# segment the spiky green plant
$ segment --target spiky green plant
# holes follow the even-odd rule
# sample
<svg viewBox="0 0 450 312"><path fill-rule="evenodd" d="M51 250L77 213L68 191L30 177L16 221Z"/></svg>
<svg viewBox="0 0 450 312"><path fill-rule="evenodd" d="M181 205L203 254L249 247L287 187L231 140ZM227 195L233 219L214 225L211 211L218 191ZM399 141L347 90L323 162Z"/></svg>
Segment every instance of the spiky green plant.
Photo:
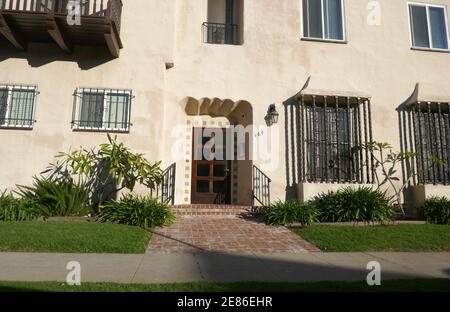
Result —
<svg viewBox="0 0 450 312"><path fill-rule="evenodd" d="M419 217L426 220L428 223L437 224L450 225L450 200L445 197L432 197L427 199L425 203L419 210Z"/></svg>
<svg viewBox="0 0 450 312"><path fill-rule="evenodd" d="M20 198L16 198L10 194L5 191L0 194L0 221L32 221L37 219L38 215L38 211L35 206L35 202L32 200Z"/></svg>
<svg viewBox="0 0 450 312"><path fill-rule="evenodd" d="M137 226L145 228L152 228L156 226L166 226L171 224L175 218L171 210L166 204L162 203L155 199L147 196L137 196L128 194L118 201L113 201L101 207L99 212L98 219L101 222L116 223Z"/></svg>
<svg viewBox="0 0 450 312"><path fill-rule="evenodd" d="M389 200L384 193L369 187L361 187L357 189L348 187L335 192L324 193L315 197L312 202L319 209L321 222L380 222L385 223L392 220L393 213L393 209L389 202Z"/></svg>
<svg viewBox="0 0 450 312"><path fill-rule="evenodd" d="M75 182L71 180L59 178L54 178L34 177L33 186L18 186L18 190L17 193L23 198L33 201L41 216L45 217L64 216L76 216L85 215L90 212L89 199L89 191L85 185L81 182Z"/></svg>
<svg viewBox="0 0 450 312"><path fill-rule="evenodd" d="M294 223L298 223L305 227L313 224L318 221L319 212L316 207L309 203L302 203L296 200L289 200L285 202L278 201L273 204L267 208L263 212L263 218L266 224L276 226L281 225L285 225Z"/></svg>

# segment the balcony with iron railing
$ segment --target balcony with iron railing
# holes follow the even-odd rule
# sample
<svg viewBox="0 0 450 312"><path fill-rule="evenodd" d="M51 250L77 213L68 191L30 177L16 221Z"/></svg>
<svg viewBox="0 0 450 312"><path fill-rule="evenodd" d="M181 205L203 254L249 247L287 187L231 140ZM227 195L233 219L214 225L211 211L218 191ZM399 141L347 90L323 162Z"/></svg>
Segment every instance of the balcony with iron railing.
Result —
<svg viewBox="0 0 450 312"><path fill-rule="evenodd" d="M0 37L3 37L18 49L25 50L29 42L55 42L64 52L71 53L73 45L94 46L105 46L113 57L118 57L122 44L120 37L122 6L121 0L19 0L0 0ZM78 7L73 5L79 3Z"/></svg>
<svg viewBox="0 0 450 312"><path fill-rule="evenodd" d="M202 26L203 36L203 42L211 44L219 44L238 45L240 44L239 31L239 25L235 24L224 23L220 23L204 22Z"/></svg>

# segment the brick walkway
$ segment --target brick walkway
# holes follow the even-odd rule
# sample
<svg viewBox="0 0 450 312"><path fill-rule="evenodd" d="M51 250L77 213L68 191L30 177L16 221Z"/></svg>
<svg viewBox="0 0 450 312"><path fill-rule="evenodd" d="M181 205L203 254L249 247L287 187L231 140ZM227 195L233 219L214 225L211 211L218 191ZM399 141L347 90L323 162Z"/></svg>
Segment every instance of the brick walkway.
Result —
<svg viewBox="0 0 450 312"><path fill-rule="evenodd" d="M153 234L146 253L187 253L212 251L217 252L260 253L297 253L313 251L318 251L318 249L309 243L299 237L286 228L282 227L275 228L250 220L237 217L233 218L207 218L197 217L193 218L179 217L175 224L167 228L157 228Z"/></svg>

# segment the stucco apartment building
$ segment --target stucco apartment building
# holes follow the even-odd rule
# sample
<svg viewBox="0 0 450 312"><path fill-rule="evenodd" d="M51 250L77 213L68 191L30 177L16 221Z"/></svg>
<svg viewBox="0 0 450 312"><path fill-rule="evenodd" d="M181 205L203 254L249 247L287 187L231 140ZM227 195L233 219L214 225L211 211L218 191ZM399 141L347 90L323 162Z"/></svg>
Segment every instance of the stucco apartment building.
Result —
<svg viewBox="0 0 450 312"><path fill-rule="evenodd" d="M55 153L82 146L88 148L106 141L106 132L113 132L132 149L144 153L150 161L162 160L163 167L168 169L164 185L164 198L177 204L266 204L270 201L295 197L306 200L318 193L345 185L373 184L371 157L355 148L362 143L373 141L389 142L398 150L412 150L418 153L417 160L405 166L399 174L400 181L409 169L420 173L414 182L422 194L416 196L450 195L450 124L449 113L450 91L450 67L448 13L449 0L277 0L83 0L78 8L66 0L0 0L0 189L13 188L17 184L27 184L53 160ZM426 165L431 154L447 162L431 169ZM196 154L210 143L215 154L211 158ZM209 141L222 132L226 134L221 140Z"/></svg>

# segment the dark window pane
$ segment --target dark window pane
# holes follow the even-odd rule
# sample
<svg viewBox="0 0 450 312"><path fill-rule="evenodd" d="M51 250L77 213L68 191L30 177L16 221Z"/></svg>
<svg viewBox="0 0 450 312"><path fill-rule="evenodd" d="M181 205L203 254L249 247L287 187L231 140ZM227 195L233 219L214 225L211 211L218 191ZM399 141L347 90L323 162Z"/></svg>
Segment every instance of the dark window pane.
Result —
<svg viewBox="0 0 450 312"><path fill-rule="evenodd" d="M196 191L199 193L209 193L209 181L203 181L199 180L201 181L197 181L196 186Z"/></svg>
<svg viewBox="0 0 450 312"><path fill-rule="evenodd" d="M235 5L234 0L226 0L226 24L233 24L234 22L234 11Z"/></svg>
<svg viewBox="0 0 450 312"><path fill-rule="evenodd" d="M309 37L309 23L308 6L308 0L303 0L303 36L305 37Z"/></svg>
<svg viewBox="0 0 450 312"><path fill-rule="evenodd" d="M104 93L97 93L85 92L82 96L80 111L80 126L82 127L103 128L104 99Z"/></svg>
<svg viewBox="0 0 450 312"><path fill-rule="evenodd" d="M428 27L426 10L426 6L422 6L410 5L411 24L413 43L413 47L422 47L429 48L429 40Z"/></svg>
<svg viewBox="0 0 450 312"><path fill-rule="evenodd" d="M343 31L343 16L342 11L341 0L324 0L324 12L325 38L327 39L344 40Z"/></svg>
<svg viewBox="0 0 450 312"><path fill-rule="evenodd" d="M5 121L7 109L8 89L0 89L0 125L1 125L5 124L6 120Z"/></svg>
<svg viewBox="0 0 450 312"><path fill-rule="evenodd" d="M28 90L14 89L12 92L10 107L9 118L8 124L16 126L31 126L32 124L33 109L35 90Z"/></svg>
<svg viewBox="0 0 450 312"><path fill-rule="evenodd" d="M432 44L433 48L448 49L448 42L446 24L445 17L445 13L443 8L429 7L429 15L431 28L432 38Z"/></svg>
<svg viewBox="0 0 450 312"><path fill-rule="evenodd" d="M352 164L352 156L349 152L352 148L352 135L353 112L343 108L327 107L329 108L319 107L313 108L307 106L308 130L307 134L308 150L308 175L317 179L324 179L337 180L338 176L342 180L352 180L355 174L353 171L357 169ZM347 127L349 122L351 128Z"/></svg>
<svg viewBox="0 0 450 312"><path fill-rule="evenodd" d="M421 111L416 113L416 121L415 126L416 130L414 132L417 145L416 148L418 154L417 157L417 166L421 180L421 183L444 183L448 184L450 182L449 167L450 151L448 114L441 113L441 114L433 112L433 108L431 108L432 113L428 113L428 108L425 108L426 112ZM442 164L436 164L432 159L433 157L446 162Z"/></svg>
<svg viewBox="0 0 450 312"><path fill-rule="evenodd" d="M317 38L323 38L322 19L322 7L321 0L308 0L307 3L307 8L308 9L303 12L307 12L308 16L309 26L309 30L308 37Z"/></svg>
<svg viewBox="0 0 450 312"><path fill-rule="evenodd" d="M197 176L202 177L209 177L210 175L210 165L200 165L200 163L197 167Z"/></svg>
<svg viewBox="0 0 450 312"><path fill-rule="evenodd" d="M224 177L226 172L225 171L225 165L214 165L214 177Z"/></svg>
<svg viewBox="0 0 450 312"><path fill-rule="evenodd" d="M128 109L130 101L128 94L109 93L107 98L106 117L105 124L106 128L123 129L128 128Z"/></svg>
<svg viewBox="0 0 450 312"><path fill-rule="evenodd" d="M212 140L212 139L211 137L203 136L202 139L202 144L204 145L208 143L208 142Z"/></svg>
<svg viewBox="0 0 450 312"><path fill-rule="evenodd" d="M213 192L216 193L221 193L225 191L225 181L214 181L213 186Z"/></svg>

